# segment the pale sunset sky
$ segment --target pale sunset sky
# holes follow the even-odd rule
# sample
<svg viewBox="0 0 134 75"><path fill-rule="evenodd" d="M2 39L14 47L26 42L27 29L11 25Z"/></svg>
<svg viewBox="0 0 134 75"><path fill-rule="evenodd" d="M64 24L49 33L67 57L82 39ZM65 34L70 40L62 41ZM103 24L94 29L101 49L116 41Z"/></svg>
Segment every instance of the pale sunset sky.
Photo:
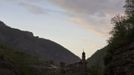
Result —
<svg viewBox="0 0 134 75"><path fill-rule="evenodd" d="M0 20L4 22L9 26L11 27L33 32L35 36L38 36L47 39L49 39L58 43L66 48L75 54L79 56L81 56L81 52L82 52L84 48L85 53L86 51L87 57L90 57L93 53L99 49L100 49L107 45L107 41L110 36L109 33L111 30L113 26L111 23L111 18L116 15L121 14L122 14L124 10L123 7L125 1L123 0L0 0Z"/></svg>

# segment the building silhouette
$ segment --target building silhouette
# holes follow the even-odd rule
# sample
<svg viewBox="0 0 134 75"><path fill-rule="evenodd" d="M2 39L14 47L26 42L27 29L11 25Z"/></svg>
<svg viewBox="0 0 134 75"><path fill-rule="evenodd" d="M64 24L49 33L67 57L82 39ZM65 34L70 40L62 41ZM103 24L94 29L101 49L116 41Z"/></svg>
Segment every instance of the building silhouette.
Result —
<svg viewBox="0 0 134 75"><path fill-rule="evenodd" d="M76 73L77 75L87 75L87 63L86 58L86 54L83 50L82 55L82 59L78 62L73 63L73 64L66 65L66 72L69 73L74 73L72 74ZM77 74L77 73L78 73L79 74Z"/></svg>
<svg viewBox="0 0 134 75"><path fill-rule="evenodd" d="M82 64L80 65L81 67L81 71L82 75L87 75L87 63L86 58L86 54L83 50L82 55L82 61L81 59Z"/></svg>

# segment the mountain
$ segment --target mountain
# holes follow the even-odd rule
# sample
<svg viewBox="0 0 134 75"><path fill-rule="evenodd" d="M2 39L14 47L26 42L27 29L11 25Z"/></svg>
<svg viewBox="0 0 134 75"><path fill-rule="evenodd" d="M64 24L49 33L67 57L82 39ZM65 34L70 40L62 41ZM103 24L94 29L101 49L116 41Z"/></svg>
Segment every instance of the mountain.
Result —
<svg viewBox="0 0 134 75"><path fill-rule="evenodd" d="M19 52L15 50L11 49L6 46L2 44L0 44L0 74L3 75L29 75L27 74L31 75L35 75L33 74L38 72L38 74L40 74L39 71L33 72L31 71L34 69L38 69L36 68L29 67L31 66L39 64L41 65L41 63L42 62L42 63L46 63L42 61L40 63L39 59L38 61L38 58L28 55L22 52ZM42 66L44 66L43 64Z"/></svg>
<svg viewBox="0 0 134 75"><path fill-rule="evenodd" d="M53 61L57 63L63 62L67 63L67 64L76 62L80 60L80 58L76 56L76 55L72 53L68 50L62 46L50 40L45 39L34 36L32 32L24 31L18 29L12 28L8 26L4 23L0 21L0 43L1 43L11 48L27 54L29 54L33 56L37 56L40 59L46 60Z"/></svg>
<svg viewBox="0 0 134 75"><path fill-rule="evenodd" d="M105 66L104 63L104 59L106 55L107 51L107 47L105 47L95 52L91 57L87 59L87 63L89 64L87 64L89 71L89 73L92 75L104 75L104 70Z"/></svg>
<svg viewBox="0 0 134 75"><path fill-rule="evenodd" d="M0 44L0 75L59 75L58 69L59 67L58 65L50 61L46 61L38 59L39 58L34 56L21 52L20 52L17 50L9 48L9 47L2 44Z"/></svg>

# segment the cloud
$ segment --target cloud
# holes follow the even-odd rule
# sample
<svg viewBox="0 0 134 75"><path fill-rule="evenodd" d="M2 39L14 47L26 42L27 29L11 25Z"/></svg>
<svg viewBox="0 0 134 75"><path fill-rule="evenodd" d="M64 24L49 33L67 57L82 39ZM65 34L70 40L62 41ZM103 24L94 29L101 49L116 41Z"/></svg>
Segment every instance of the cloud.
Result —
<svg viewBox="0 0 134 75"><path fill-rule="evenodd" d="M126 0L49 0L53 3L64 9L65 9L70 13L72 13L76 16L70 16L69 21L72 21L70 22L75 23L86 29L86 30L93 31L102 35L106 35L111 30L112 26L110 23L111 20L110 19L117 14L119 14L123 12L123 8L124 2Z"/></svg>
<svg viewBox="0 0 134 75"><path fill-rule="evenodd" d="M24 7L29 11L35 14L43 14L47 13L42 7L32 4L24 2L21 2L18 4Z"/></svg>
<svg viewBox="0 0 134 75"><path fill-rule="evenodd" d="M39 1L35 0L26 0L28 1L23 0L19 2L19 6L20 5L24 7L29 11L34 14L48 14L49 13L61 15L64 16L62 15L70 16L74 16L74 15L65 11L54 9L46 8L49 7L44 4L42 7L40 4L40 2L43 3L45 3L45 1L39 0Z"/></svg>
<svg viewBox="0 0 134 75"><path fill-rule="evenodd" d="M65 15L72 16L72 14L70 14L64 11L50 8L47 8L50 6L47 6L47 0L46 1L40 0L0 0L0 2L5 2L6 3L7 2L16 4L15 3L18 5L23 7L30 12L36 15L37 14L45 14L50 13L54 14L57 13L55 14Z"/></svg>
<svg viewBox="0 0 134 75"><path fill-rule="evenodd" d="M100 34L105 35L110 31L112 27L110 23L110 19L117 14L119 14L123 12L123 7L122 9L125 0L5 0L10 2L12 1L16 2L17 1L19 5L23 6L25 8L29 11L34 14L43 14L50 13L57 14L57 13L63 16L69 16L68 21L76 24L89 31L91 31L91 30ZM58 6L64 10L64 11L59 10L55 9L50 9L45 7L48 7L43 3L48 2L53 4L54 5ZM40 3L44 4L45 5L40 5Z"/></svg>
<svg viewBox="0 0 134 75"><path fill-rule="evenodd" d="M122 9L122 5L124 1L122 0L49 0L51 1L70 11L73 12L75 12L77 14L86 14L91 15L92 14L99 13L100 15L104 15L106 13L113 13L113 11L120 11Z"/></svg>
<svg viewBox="0 0 134 75"><path fill-rule="evenodd" d="M95 17L88 19L84 17L71 17L67 20L73 23L78 25L84 29L90 32L92 32L102 37L104 37L108 36L109 30L111 30L112 26L111 28L111 25L109 25L108 19L109 21L108 17L100 20L101 19L95 19Z"/></svg>
<svg viewBox="0 0 134 75"><path fill-rule="evenodd" d="M18 5L23 7L29 11L35 14L43 14L47 12L42 8L44 7L42 7L38 5L37 6L38 2L35 2L38 0L0 0L1 3L8 3ZM39 0L39 1L40 1L41 0Z"/></svg>

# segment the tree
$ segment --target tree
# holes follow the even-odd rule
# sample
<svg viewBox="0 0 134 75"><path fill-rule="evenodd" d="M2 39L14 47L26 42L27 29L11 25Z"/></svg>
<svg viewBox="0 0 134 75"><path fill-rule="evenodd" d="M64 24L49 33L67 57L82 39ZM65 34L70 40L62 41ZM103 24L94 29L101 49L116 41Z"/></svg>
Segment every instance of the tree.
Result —
<svg viewBox="0 0 134 75"><path fill-rule="evenodd" d="M126 3L124 7L126 8L126 11L125 11L128 16L130 16L134 15L134 0L126 0Z"/></svg>
<svg viewBox="0 0 134 75"><path fill-rule="evenodd" d="M105 71L105 75L115 75L115 74L116 73L116 75L119 75L115 70L116 69L112 66L116 64L116 66L114 66L114 67L118 67L117 64L118 66L118 64L113 62L116 61L113 59L117 58L113 55L118 55L115 53L119 52L121 55L122 49L117 49L120 48L121 48L126 45L129 45L129 43L133 43L134 41L134 34L133 36L134 32L134 0L126 0L125 9L126 7L125 13L126 11L126 16L117 16L113 18L112 17L112 22L114 26L111 32L109 33L112 35L110 39L107 41L109 42L107 54L105 58L104 59L106 68ZM121 75L122 75L122 73L125 75L123 70L121 73L119 70L120 74L120 75Z"/></svg>
<svg viewBox="0 0 134 75"><path fill-rule="evenodd" d="M126 18L123 16L118 16L120 15L116 16L113 18L112 17L112 22L114 25L114 26L111 32L109 33L112 35L110 39L108 41L109 45L116 46L120 46L118 45L124 41L120 42L122 40L124 40L128 30L127 26L125 25L126 21Z"/></svg>

